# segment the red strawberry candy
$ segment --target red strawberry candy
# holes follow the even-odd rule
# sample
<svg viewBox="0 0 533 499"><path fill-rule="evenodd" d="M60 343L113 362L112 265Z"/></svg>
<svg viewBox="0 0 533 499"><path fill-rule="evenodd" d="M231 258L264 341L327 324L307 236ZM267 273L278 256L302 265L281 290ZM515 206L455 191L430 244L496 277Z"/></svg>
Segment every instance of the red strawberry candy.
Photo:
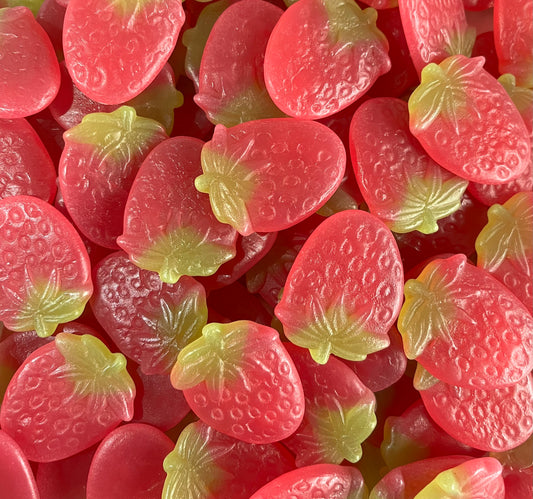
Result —
<svg viewBox="0 0 533 499"><path fill-rule="evenodd" d="M352 0L299 0L286 10L272 32L267 47L265 57L265 80L267 89L273 101L282 111L291 116L307 119L317 119L331 115L352 104L366 92L380 75L386 73L391 67L386 36L376 27L377 12L371 8L363 10Z"/></svg>
<svg viewBox="0 0 533 499"><path fill-rule="evenodd" d="M174 284L182 275L199 276L213 275L220 265L235 257L237 233L233 228L217 220L211 210L208 196L195 190L194 180L202 171L200 160L203 142L192 137L174 137L159 144L147 157L141 167L129 194L124 213L124 231L117 242L128 254L131 261L141 268L157 272L164 283Z"/></svg>
<svg viewBox="0 0 533 499"><path fill-rule="evenodd" d="M331 356L326 364L317 364L311 357L308 351L291 344L287 344L287 349L293 360L302 382L305 398L305 413L302 423L296 431L283 442L296 455L296 463L298 467L322 463L341 464L344 459L354 463L360 460L362 455L361 443L370 435L376 426L375 405L376 401L372 392L363 384L352 370L338 359Z"/></svg>
<svg viewBox="0 0 533 499"><path fill-rule="evenodd" d="M415 499L434 499L437 497L443 497L469 499L487 498L496 499L505 499L505 490L504 481L502 475L502 466L496 459L489 457L472 459L440 473L416 495Z"/></svg>
<svg viewBox="0 0 533 499"><path fill-rule="evenodd" d="M206 113L211 122L230 127L246 121L284 116L282 112L273 103L266 89L263 77L263 64L266 46L273 28L283 13L282 9L263 0L243 0L225 9L213 26L203 50L199 75L199 90L194 100Z"/></svg>
<svg viewBox="0 0 533 499"><path fill-rule="evenodd" d="M414 379L415 388L419 390L426 409L436 423L457 440L477 449L494 452L502 452L513 448L521 444L533 434L533 380L530 373L516 384L502 388L487 390L475 388L464 388L444 383L431 375L419 364Z"/></svg>
<svg viewBox="0 0 533 499"><path fill-rule="evenodd" d="M356 468L331 464L317 464L287 472L265 485L251 496L250 499L306 499L312 497L319 497L339 499L363 499L368 496L362 475Z"/></svg>
<svg viewBox="0 0 533 499"><path fill-rule="evenodd" d="M112 354L103 343L92 335L79 335L59 333L54 341L34 351L19 369L8 386L0 412L0 426L17 442L30 460L40 462L50 462L71 456L89 447L100 440L122 421L131 420L133 413L134 385L125 368L126 360L122 354Z"/></svg>
<svg viewBox="0 0 533 499"><path fill-rule="evenodd" d="M494 30L496 50L498 55L499 68L501 73L510 73L515 76L519 85L531 88L533 87L533 55L531 49L533 45L533 4L528 0L494 0Z"/></svg>
<svg viewBox="0 0 533 499"><path fill-rule="evenodd" d="M211 427L201 422L195 422L187 426L181 433L174 449L164 460L163 467L167 474L161 499L182 499L186 498L205 499L227 498L238 499L247 499L262 486L276 478L294 469L294 457L279 443L263 444L250 444L218 432Z"/></svg>
<svg viewBox="0 0 533 499"><path fill-rule="evenodd" d="M38 24L30 10L26 7L0 8L0 45L2 52L2 62L0 66L0 119L7 118L20 118L35 114L48 106L55 97L59 89L60 79L59 67L52 44L43 28Z"/></svg>
<svg viewBox="0 0 533 499"><path fill-rule="evenodd" d="M468 182L441 168L424 150L418 141L409 131L409 113L407 104L399 99L385 97L370 100L362 104L354 114L350 129L350 149L355 172L360 189L371 213L377 216L393 231L403 233L415 230L424 233L435 233L438 229L437 221L460 209L462 195L467 188Z"/></svg>
<svg viewBox="0 0 533 499"><path fill-rule="evenodd" d="M514 103L496 79L483 69L484 58L480 57L472 59L459 55L446 58L438 65L434 63L429 64L422 70L421 83L409 97L410 129L431 157L443 167L461 177L474 182L489 184L506 183L519 177L527 167L531 159L531 147L529 133Z"/></svg>
<svg viewBox="0 0 533 499"><path fill-rule="evenodd" d="M117 250L116 238L122 233L124 210L130 188L142 162L152 148L167 137L163 128L157 121L137 116L133 108L124 106L110 113L93 113L85 116L80 124L64 133L65 145L59 167L59 184L68 211L77 227L87 238L101 246Z"/></svg>
<svg viewBox="0 0 533 499"><path fill-rule="evenodd" d="M205 292L202 286L192 278L185 276L173 285L162 283L157 274L140 269L128 260L124 252L115 252L99 262L94 271L95 291L90 305L96 318L123 353L140 364L142 371L147 374L169 374L180 350L193 340L200 336L202 327L207 323L207 312Z"/></svg>
<svg viewBox="0 0 533 499"><path fill-rule="evenodd" d="M131 423L112 430L102 441L95 452L89 471L87 482L87 499L160 499L165 479L165 473L162 466L164 458L174 449L174 443L160 430L148 425Z"/></svg>
<svg viewBox="0 0 533 499"><path fill-rule="evenodd" d="M390 341L387 333L398 316L402 298L403 272L399 252L391 232L377 217L363 211L347 210L329 217L313 232L299 253L289 274L281 300L275 309L275 314L283 325L284 333L293 344L309 349L314 361L324 364L331 354L350 360L364 360L368 354L386 348Z"/></svg>
<svg viewBox="0 0 533 499"><path fill-rule="evenodd" d="M304 395L300 379L293 362L280 340L278 334L274 329L249 321L239 321L226 324L212 323L203 328L202 337L187 345L180 353L171 374L171 382L175 388L182 389L189 405L201 420L223 433L246 442L261 444L279 441L294 433L302 420L304 412Z"/></svg>
<svg viewBox="0 0 533 499"><path fill-rule="evenodd" d="M17 119L0 119L0 198L16 195L29 195L37 197L51 203L54 198L56 190L56 174L54 165L42 141L28 122L22 118Z"/></svg>
<svg viewBox="0 0 533 499"><path fill-rule="evenodd" d="M468 26L464 9L463 0L398 0L403 28L413 63L419 74L428 63L439 63L449 56L460 54L470 57L475 39L475 29Z"/></svg>
<svg viewBox="0 0 533 499"><path fill-rule="evenodd" d="M59 324L73 320L80 316L93 291L88 254L77 232L64 216L49 204L33 196L11 196L0 201L0 319L12 331L24 331L35 330L40 337L50 336Z"/></svg>
<svg viewBox="0 0 533 499"><path fill-rule="evenodd" d="M65 14L63 38L66 65L74 83L83 93L93 100L106 104L121 104L141 93L155 78L165 64L175 46L181 28L185 19L181 0L125 0L118 3L108 0L70 0Z"/></svg>
<svg viewBox="0 0 533 499"><path fill-rule="evenodd" d="M511 385L522 379L533 368L533 318L524 305L503 285L486 271L468 263L465 255L456 255L446 259L436 259L428 264L416 280L409 280L405 285L405 301L398 319L398 328L403 338L406 355L410 359L415 359L434 375L444 382L465 387L493 388Z"/></svg>
<svg viewBox="0 0 533 499"><path fill-rule="evenodd" d="M47 34L57 55L59 60L63 60L62 36L66 7L61 5L59 0L37 0L39 7L36 17L37 22L41 25Z"/></svg>
<svg viewBox="0 0 533 499"><path fill-rule="evenodd" d="M433 458L418 461L402 466L396 468L387 473L376 485L372 490L368 499L414 499L419 492L441 472L459 465L472 458L466 456L456 455Z"/></svg>
<svg viewBox="0 0 533 499"><path fill-rule="evenodd" d="M5 432L0 429L0 485L1 483L0 497L7 499L39 499L39 492L37 486L30 464L22 451L15 441Z"/></svg>
<svg viewBox="0 0 533 499"><path fill-rule="evenodd" d="M514 293L533 315L533 192L523 192L514 195L503 205L496 204L488 210L489 221L479 234L476 241L477 261L477 266L489 272Z"/></svg>
<svg viewBox="0 0 533 499"><path fill-rule="evenodd" d="M473 11L481 11L486 9L490 9L494 4L494 0L463 0L464 8Z"/></svg>
<svg viewBox="0 0 533 499"><path fill-rule="evenodd" d="M419 399L400 416L392 416L387 418L385 422L384 435L381 447L381 453L387 466L391 469L413 462L430 458L458 454L478 457L482 456L482 451L474 449L458 441L449 435L433 421L424 406L423 402Z"/></svg>
<svg viewBox="0 0 533 499"><path fill-rule="evenodd" d="M173 70L169 64L165 64L160 72L146 89L137 96L129 100L125 104L134 108L139 116L153 119L163 125L168 134L172 131L174 116L174 109L182 104L183 96L175 87L175 78ZM67 130L81 123L85 115L97 112L111 112L119 108L119 105L109 105L101 104L92 100L80 91L73 83L64 63L61 63L61 85L57 96L49 107L51 114L62 127Z"/></svg>
<svg viewBox="0 0 533 499"><path fill-rule="evenodd" d="M243 236L256 232L274 232L290 227L311 215L331 197L341 182L345 170L346 154L342 142L337 135L325 126L315 122L284 118L274 118L249 122L229 128L217 124L212 140L206 143L202 150L202 174L195 181L196 188L201 192L208 193L214 214L220 222L232 225Z"/></svg>

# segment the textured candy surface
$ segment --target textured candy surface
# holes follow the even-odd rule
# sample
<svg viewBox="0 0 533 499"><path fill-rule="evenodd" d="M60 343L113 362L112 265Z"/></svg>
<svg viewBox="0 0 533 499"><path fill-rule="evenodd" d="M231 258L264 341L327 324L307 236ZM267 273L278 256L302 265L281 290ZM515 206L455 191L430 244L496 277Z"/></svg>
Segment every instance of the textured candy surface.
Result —
<svg viewBox="0 0 533 499"><path fill-rule="evenodd" d="M300 379L294 364L274 329L249 321L242 320L227 324L211 323L203 328L202 337L192 342L181 351L171 374L171 381L174 387L183 390L188 403L201 420L221 432L250 443L267 443L279 441L293 433L302 421L304 410L304 395Z"/></svg>
<svg viewBox="0 0 533 499"><path fill-rule="evenodd" d="M161 499L171 499L191 497L212 498L225 496L237 499L247 499L259 488L282 474L294 469L294 457L280 444L250 444L218 432L204 423L196 422L187 426L181 433L174 449L164 460L164 468L167 474Z"/></svg>
<svg viewBox="0 0 533 499"><path fill-rule="evenodd" d="M477 449L494 452L500 452L514 448L529 438L533 432L533 381L530 374L515 384L507 387L490 390L463 388L443 383L432 376L419 365L415 378L415 386L419 391L425 406L434 421L457 440Z"/></svg>
<svg viewBox="0 0 533 499"><path fill-rule="evenodd" d="M197 105L205 111L211 122L230 127L246 121L258 119L280 117L284 115L274 104L266 89L263 74L263 65L265 50L270 34L283 12L279 7L262 0L242 0L236 5L229 6L220 16L212 28L204 48L199 73L199 89L194 99Z"/></svg>
<svg viewBox="0 0 533 499"><path fill-rule="evenodd" d="M20 118L35 114L48 106L55 97L59 89L60 79L59 67L52 44L43 28L36 22L31 11L25 7L0 8L0 45L2 52L2 62L0 66L0 118Z"/></svg>
<svg viewBox="0 0 533 499"><path fill-rule="evenodd" d="M167 137L163 128L157 121L137 116L134 108L123 106L110 113L93 113L85 116L80 124L70 129L64 134L65 144L59 167L59 183L66 207L77 227L88 239L104 247L117 249L116 239L123 231L124 210L130 188L142 162L152 148Z"/></svg>
<svg viewBox="0 0 533 499"><path fill-rule="evenodd" d="M432 233L438 230L437 221L460 209L462 195L469 183L441 168L424 150L409 130L409 114L407 105L402 99L386 98L371 99L361 105L354 114L350 128L350 150L358 184L371 213L379 217L393 231L403 233L415 230L424 233Z"/></svg>
<svg viewBox="0 0 533 499"><path fill-rule="evenodd" d="M10 382L0 412L0 425L19 445L30 461L48 462L66 458L89 447L100 440L122 421L129 421L133 415L134 383L125 368L126 361L123 355L111 353L100 340L91 335L78 335L61 333L56 336L55 341L39 348L29 356Z"/></svg>
<svg viewBox="0 0 533 499"><path fill-rule="evenodd" d="M121 104L136 96L150 84L160 71L173 50L185 18L181 0L123 0L116 2L108 0L69 0L64 22L63 43L66 65L74 83L87 97L104 104Z"/></svg>
<svg viewBox="0 0 533 499"><path fill-rule="evenodd" d="M375 216L359 210L347 210L327 218L312 234L301 249L290 271L281 300L275 309L275 313L282 323L285 335L294 344L309 349L314 360L324 364L331 354L350 360L363 360L368 354L385 348L389 343L388 331L399 313L402 297L403 273L399 252L390 230Z"/></svg>
<svg viewBox="0 0 533 499"><path fill-rule="evenodd" d="M230 224L242 235L248 235L254 232L273 232L293 226L316 211L332 196L342 179L345 170L346 153L342 142L336 134L322 124L290 118L274 118L249 122L229 128L219 125L215 128L212 140L206 143L202 151L202 164L203 174L196 179L195 186L201 192L208 193L214 214L220 222Z"/></svg>
<svg viewBox="0 0 533 499"><path fill-rule="evenodd" d="M486 271L468 263L465 255L455 255L449 258L434 260L427 265L416 280L409 280L405 285L405 301L398 319L398 328L402 336L407 357L416 360L435 376L444 382L465 387L492 388L511 385L522 379L531 370L533 361L533 318L524 305L504 286Z"/></svg>
<svg viewBox="0 0 533 499"><path fill-rule="evenodd" d="M0 198L16 195L32 195L50 203L54 199L56 188L55 182L56 176L54 165L42 141L28 122L22 118L16 119L0 119Z"/></svg>
<svg viewBox="0 0 533 499"><path fill-rule="evenodd" d="M319 464L300 468L286 473L273 480L252 495L249 499L305 499L309 497L325 497L337 499L363 499L367 493L362 476L356 468L331 464Z"/></svg>
<svg viewBox="0 0 533 499"><path fill-rule="evenodd" d="M221 265L235 256L237 232L230 226L219 222L212 213L208 197L194 188L194 179L202 173L200 161L203 144L200 140L189 137L174 137L161 142L145 159L132 186L126 203L124 217L124 232L118 239L118 245L127 252L131 260L141 268L157 272L164 283L177 283L181 275L198 276L212 275Z"/></svg>
<svg viewBox="0 0 533 499"><path fill-rule="evenodd" d="M265 54L265 80L267 89L275 104L288 115L308 119L322 118L333 114L353 103L367 91L378 77L390 69L387 39L376 26L376 11L370 8L363 10L352 0L299 0L286 10L272 32Z"/></svg>
<svg viewBox="0 0 533 499"><path fill-rule="evenodd" d="M50 336L58 325L75 319L80 316L93 291L88 254L78 234L65 217L49 204L33 196L13 196L0 200L0 318L6 326L15 331L36 330L39 336Z"/></svg>
<svg viewBox="0 0 533 499"><path fill-rule="evenodd" d="M101 260L94 270L95 291L90 304L96 318L123 353L137 362L145 374L169 374L177 358L179 351L187 344L200 336L202 327L207 323L207 310L205 292L202 286L192 278L185 276L175 284L171 285L161 282L156 273L142 270L129 261L124 252L116 252Z"/></svg>
<svg viewBox="0 0 533 499"><path fill-rule="evenodd" d="M421 83L409 97L410 129L431 157L443 167L461 177L478 183L497 184L508 182L520 176L528 166L531 156L531 145L528 131L514 103L497 80L482 68L484 59L479 57L471 59L459 55L449 57L439 64L429 63L422 72Z"/></svg>

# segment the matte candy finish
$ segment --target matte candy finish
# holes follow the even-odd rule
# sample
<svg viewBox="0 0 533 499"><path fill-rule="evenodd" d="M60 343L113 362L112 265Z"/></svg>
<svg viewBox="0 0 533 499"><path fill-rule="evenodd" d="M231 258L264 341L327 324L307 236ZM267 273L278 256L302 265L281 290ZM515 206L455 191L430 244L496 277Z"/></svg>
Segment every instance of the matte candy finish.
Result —
<svg viewBox="0 0 533 499"><path fill-rule="evenodd" d="M265 80L267 89L275 104L288 115L306 119L318 119L331 115L350 105L363 95L380 75L389 71L391 63L388 54L388 41L376 25L376 11L370 8L363 10L352 0L299 0L286 10L272 32L267 47L265 57Z"/></svg>
<svg viewBox="0 0 533 499"><path fill-rule="evenodd" d="M361 473L356 468L331 464L319 464L296 469L280 476L267 484L252 495L249 499L306 499L310 497L325 497L339 499L365 499L367 492Z"/></svg>
<svg viewBox="0 0 533 499"><path fill-rule="evenodd" d="M35 114L47 107L55 97L59 89L60 79L59 67L52 44L43 28L38 24L30 10L26 7L8 7L0 9L0 45L2 52L2 64L0 64L0 119L19 118Z"/></svg>
<svg viewBox="0 0 533 499"><path fill-rule="evenodd" d="M125 368L126 361L123 355L111 353L100 340L91 335L78 335L59 333L54 341L35 350L26 360L12 379L6 392L0 413L0 425L20 446L30 461L50 462L71 456L89 447L100 440L122 421L127 421L132 418L135 387Z"/></svg>
<svg viewBox="0 0 533 499"><path fill-rule="evenodd" d="M325 363L331 354L350 360L364 360L368 354L386 348L390 341L387 333L399 314L402 298L403 272L399 252L391 232L376 216L357 210L346 210L328 218L313 232L300 251L289 274L281 300L274 310L283 325L284 333L293 344L309 349L315 361Z"/></svg>
<svg viewBox="0 0 533 499"><path fill-rule="evenodd" d="M80 316L93 291L88 254L79 235L67 219L57 210L47 203L33 196L11 196L0 201L0 284L0 319L10 329L16 331L36 330L39 336L50 336L59 324L73 320Z"/></svg>
<svg viewBox="0 0 533 499"><path fill-rule="evenodd" d="M409 280L405 285L405 301L398 319L398 328L402 336L407 357L416 360L435 376L444 382L465 387L490 389L512 385L526 376L533 367L533 318L524 305L504 286L487 272L468 263L465 255L455 255L449 258L432 260L415 280Z"/></svg>
<svg viewBox="0 0 533 499"><path fill-rule="evenodd" d="M453 437L469 446L486 451L499 452L511 449L521 444L533 434L533 381L530 373L516 384L506 387L492 390L470 389L449 385L433 377L419 365L414 380L415 386L419 391L425 406L434 421Z"/></svg>
<svg viewBox="0 0 533 499"><path fill-rule="evenodd" d="M182 275L193 276L206 276L214 274L221 265L235 257L237 233L232 227L217 220L211 209L208 196L199 192L194 185L195 178L202 173L200 160L203 142L192 137L173 137L156 146L143 162L129 193L124 212L124 230L117 242L128 254L130 259L140 268L157 272L164 283L174 284Z"/></svg>
<svg viewBox="0 0 533 499"><path fill-rule="evenodd" d="M39 499L39 493L37 486L30 464L22 451L15 441L4 431L0 430L0 482L1 486L0 497L8 499Z"/></svg>
<svg viewBox="0 0 533 499"><path fill-rule="evenodd" d="M56 190L56 174L54 165L44 145L38 135L28 122L22 118L16 119L0 119L0 198L16 195L28 195L37 197L51 203L54 198Z"/></svg>
<svg viewBox="0 0 533 499"><path fill-rule="evenodd" d="M340 138L326 126L313 121L307 121L290 118L274 118L249 122L230 128L220 125L216 127L212 140L206 143L202 150L202 174L195 181L195 186L201 192L208 193L213 212L220 222L230 224L243 236L256 232L269 232L278 231L295 225L323 206L339 186L345 171L346 153Z"/></svg>
<svg viewBox="0 0 533 499"><path fill-rule="evenodd" d="M124 252L115 252L100 261L94 270L95 292L90 305L96 318L123 353L140 364L142 371L146 374L169 374L181 349L200 336L202 327L207 323L207 310L205 292L202 286L192 278L185 276L173 285L162 283L157 274L140 269L128 260Z"/></svg>
<svg viewBox="0 0 533 499"><path fill-rule="evenodd" d="M121 499L126 497L130 499L160 499L162 494L165 475L162 464L165 457L174 449L174 443L162 431L148 425L132 423L115 429L105 437L97 448L90 467L87 482L87 499Z"/></svg>
<svg viewBox="0 0 533 499"><path fill-rule="evenodd" d="M161 70L173 50L185 18L181 0L122 0L118 2L107 0L69 0L64 22L63 43L66 65L74 83L83 93L93 100L106 104L121 104L138 95L150 84Z"/></svg>
<svg viewBox="0 0 533 499"><path fill-rule="evenodd" d="M236 499L249 499L251 495L261 487L275 478L294 469L294 457L280 444L250 444L218 432L200 421L189 425L181 432L174 450L165 458L163 466L167 474L161 499L170 499L194 497L207 498L230 497Z"/></svg>
<svg viewBox="0 0 533 499"><path fill-rule="evenodd" d="M192 342L181 351L171 374L171 381L174 387L183 390L185 397L191 408L200 419L220 432L249 443L261 444L279 441L291 435L301 423L304 413L304 394L297 370L274 329L249 321L242 320L226 324L211 323L203 328L202 337Z"/></svg>
<svg viewBox="0 0 533 499"><path fill-rule="evenodd" d="M420 85L414 90L409 99L410 129L431 157L443 167L467 180L487 184L500 184L514 180L522 174L531 160L531 150L530 135L514 103L496 79L483 69L484 58L480 57L469 59L461 55L455 55L447 58L438 65L434 63L428 64L422 72Z"/></svg>
<svg viewBox="0 0 533 499"><path fill-rule="evenodd" d="M272 101L266 89L263 74L263 64L266 47L272 30L283 13L282 9L263 0L242 0L236 5L229 6L220 16L211 30L203 51L199 75L199 89L194 99L197 105L205 111L211 122L231 127L243 122L259 119L279 117L284 115Z"/></svg>

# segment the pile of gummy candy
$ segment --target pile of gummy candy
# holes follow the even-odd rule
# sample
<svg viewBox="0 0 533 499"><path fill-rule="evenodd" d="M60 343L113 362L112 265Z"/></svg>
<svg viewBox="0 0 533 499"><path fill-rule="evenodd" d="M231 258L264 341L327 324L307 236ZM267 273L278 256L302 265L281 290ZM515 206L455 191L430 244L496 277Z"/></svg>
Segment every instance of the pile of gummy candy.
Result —
<svg viewBox="0 0 533 499"><path fill-rule="evenodd" d="M533 2L529 0L81 0L0 0L0 499L529 499L533 498L533 240Z"/></svg>

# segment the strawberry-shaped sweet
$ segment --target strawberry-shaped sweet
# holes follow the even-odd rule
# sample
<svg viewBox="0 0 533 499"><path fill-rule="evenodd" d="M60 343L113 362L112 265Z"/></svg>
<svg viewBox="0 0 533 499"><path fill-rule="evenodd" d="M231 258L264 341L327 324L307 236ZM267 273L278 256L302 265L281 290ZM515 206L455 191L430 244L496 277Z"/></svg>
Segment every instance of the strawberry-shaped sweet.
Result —
<svg viewBox="0 0 533 499"><path fill-rule="evenodd" d="M165 475L162 464L164 459L174 448L173 441L159 429L143 424L132 423L118 427L105 436L95 452L88 474L87 485L87 499L117 499L121 497L133 499L160 499L162 494Z"/></svg>
<svg viewBox="0 0 533 499"><path fill-rule="evenodd" d="M181 433L174 449L165 459L163 465L167 474L161 499L181 499L185 498L206 499L229 497L233 499L247 499L262 486L281 475L294 469L294 457L279 443L263 444L250 444L221 433L200 421L188 425Z"/></svg>
<svg viewBox="0 0 533 499"><path fill-rule="evenodd" d="M7 499L39 499L40 495L37 486L30 464L27 458L21 449L13 439L4 431L0 430L0 482L1 486L0 493L0 497Z"/></svg>
<svg viewBox="0 0 533 499"><path fill-rule="evenodd" d="M129 193L124 214L124 231L117 241L120 247L126 251L131 261L141 268L157 272L164 283L174 284L182 275L199 276L212 275L220 265L235 257L237 233L232 227L217 220L212 212L208 196L197 191L194 181L202 172L200 160L203 142L192 137L173 137L156 146L143 163Z"/></svg>
<svg viewBox="0 0 533 499"><path fill-rule="evenodd" d="M26 6L0 8L0 45L2 53L2 61L0 65L0 119L7 118L20 118L35 114L48 106L55 97L59 89L60 79L59 67L52 44L45 31L37 22L32 13Z"/></svg>
<svg viewBox="0 0 533 499"><path fill-rule="evenodd" d="M64 133L65 148L62 154L59 169L59 185L68 211L79 230L91 241L108 248L117 249L116 238L122 233L124 210L130 188L142 162L152 148L167 137L163 128L157 121L137 116L134 108L123 106L110 113L93 113L85 116L80 124Z"/></svg>
<svg viewBox="0 0 533 499"><path fill-rule="evenodd" d="M490 185L471 182L468 187L469 192L477 199L488 206L495 204L503 204L511 197L518 192L533 191L533 153L529 164L525 171L519 177L512 181L504 184L494 185ZM533 139L533 89L522 87L516 85L516 78L510 74L505 74L498 78L498 80L509 95L519 111L529 132Z"/></svg>
<svg viewBox="0 0 533 499"><path fill-rule="evenodd" d="M419 399L399 416L388 417L385 422L383 440L381 446L381 453L385 462L390 469L423 459L451 455L470 455L474 457L482 456L482 451L474 449L458 441L452 437L436 424L425 409L423 402Z"/></svg>
<svg viewBox="0 0 533 499"><path fill-rule="evenodd" d="M201 337L183 348L171 373L171 382L175 388L183 390L187 402L200 419L221 432L249 443L267 443L279 441L293 433L302 421L304 410L304 395L301 382L294 364L274 329L249 321L242 320L227 324L211 323L203 328Z"/></svg>
<svg viewBox="0 0 533 499"><path fill-rule="evenodd" d="M311 357L308 351L288 343L286 347L294 362L302 382L305 398L305 413L301 425L290 437L282 442L296 455L296 463L298 467L322 463L341 464L345 459L353 463L359 461L362 455L361 443L370 435L376 426L375 405L375 396L359 379L351 369L338 359L331 356L326 364L317 364Z"/></svg>
<svg viewBox="0 0 533 499"><path fill-rule="evenodd" d="M251 496L250 499L306 499L312 497L319 497L341 499L364 499L368 493L361 473L357 468L332 464L317 464L296 469L283 474L265 485Z"/></svg>
<svg viewBox="0 0 533 499"><path fill-rule="evenodd" d="M463 0L463 2L465 9L472 11L484 11L482 10L490 9L494 4L494 0Z"/></svg>
<svg viewBox="0 0 533 499"><path fill-rule="evenodd" d="M139 116L153 119L163 125L168 134L172 131L174 119L174 109L182 104L183 96L175 87L175 77L171 66L167 63L147 88L137 96L129 100L124 104L134 108ZM49 107L51 113L55 120L66 130L80 124L85 115L97 112L111 112L117 109L121 105L105 105L92 100L74 85L63 61L60 65L61 73L61 84L58 94Z"/></svg>
<svg viewBox="0 0 533 499"><path fill-rule="evenodd" d="M468 26L464 9L463 0L398 0L403 28L413 63L419 74L428 63L439 63L449 56L460 54L470 57L475 39L475 29Z"/></svg>
<svg viewBox="0 0 533 499"><path fill-rule="evenodd" d="M533 4L528 0L494 0L494 33L496 49L498 56L499 69L501 73L510 73L516 76L518 84L526 87L533 88L533 55L531 49L533 45Z"/></svg>
<svg viewBox="0 0 533 499"><path fill-rule="evenodd" d="M264 66L266 87L274 103L287 115L307 119L317 119L331 115L352 104L366 92L380 75L387 72L391 65L388 55L388 43L386 37L376 26L377 12L371 8L363 10L352 0L299 0L285 11L273 30L267 45Z"/></svg>
<svg viewBox="0 0 533 499"><path fill-rule="evenodd" d="M81 315L93 291L88 254L82 241L75 229L65 217L49 204L33 196L11 196L0 201L0 320L12 331L25 331L34 330L42 337L51 335L59 324L73 320Z"/></svg>
<svg viewBox="0 0 533 499"><path fill-rule="evenodd" d="M531 147L529 133L515 105L504 89L493 76L483 69L484 57L470 59L460 54L446 58L440 64L430 63L422 70L421 83L409 97L410 129L430 156L443 167L461 177L474 182L489 184L506 183L519 177L527 167L531 159Z"/></svg>
<svg viewBox="0 0 533 499"><path fill-rule="evenodd" d="M476 388L465 388L447 384L434 377L419 364L414 379L415 388L419 391L427 411L436 423L457 440L474 448L492 452L502 452L516 447L528 439L533 433L533 379L530 373L512 386L487 390Z"/></svg>
<svg viewBox="0 0 533 499"><path fill-rule="evenodd" d="M522 192L512 196L504 205L494 204L488 211L489 222L480 232L476 241L477 266L489 272L500 281L516 295L533 315L533 192Z"/></svg>
<svg viewBox="0 0 533 499"><path fill-rule="evenodd" d="M59 60L63 60L62 36L66 6L61 5L60 1L52 0L37 0L40 4L38 11L35 15L37 21L43 28L47 34L57 55Z"/></svg>
<svg viewBox="0 0 533 499"><path fill-rule="evenodd" d="M272 232L284 229L296 224L309 216L323 205L333 194L341 182L345 170L346 154L342 142L337 135L325 126L316 122L285 118L274 118L252 121L229 128L217 124L212 140L206 143L202 150L202 164L203 174L196 178L195 185L198 190L209 194L211 206L219 222L231 224L243 236L256 232Z"/></svg>
<svg viewBox="0 0 533 499"><path fill-rule="evenodd" d="M389 346L376 352L369 354L363 361L344 361L355 373L366 386L373 392L378 392L391 386L399 380L404 375L407 364L407 359L404 352L401 337L396 327L394 324L388 333L390 340Z"/></svg>
<svg viewBox="0 0 533 499"><path fill-rule="evenodd" d="M219 0L207 4L203 7L197 19L195 26L183 32L182 42L186 49L184 64L185 74L191 79L198 91L200 69L203 52L210 33L215 23L222 13L231 5L236 1L234 0ZM187 10L187 5L184 9Z"/></svg>
<svg viewBox="0 0 533 499"><path fill-rule="evenodd" d="M106 104L118 104L123 103L136 96L150 84L161 70L174 48L185 17L181 0L124 0L118 3L110 0L69 0L64 22L63 43L66 65L74 83L83 93L93 100Z"/></svg>
<svg viewBox="0 0 533 499"><path fill-rule="evenodd" d="M370 494L369 499L414 499L417 493L419 492L440 473L463 463L471 458L467 456L455 455L452 455L421 460L398 467L390 471L375 485Z"/></svg>
<svg viewBox="0 0 533 499"><path fill-rule="evenodd" d="M281 300L275 309L275 314L283 325L284 333L293 344L309 349L314 361L325 363L331 354L350 360L364 360L368 354L383 349L389 345L388 331L398 316L402 299L403 271L398 248L389 229L375 216L359 210L346 210L327 218L310 236L297 256L288 276Z"/></svg>
<svg viewBox="0 0 533 499"><path fill-rule="evenodd" d="M266 89L263 74L263 64L266 46L273 28L283 13L281 8L263 0L243 0L225 9L213 26L203 50L199 75L199 88L194 100L206 113L211 122L230 127L246 121L267 118L281 117L283 114L272 101Z"/></svg>
<svg viewBox="0 0 533 499"><path fill-rule="evenodd" d="M0 119L0 198L16 195L28 195L35 196L49 203L53 201L56 190L56 174L54 165L43 143L35 131L24 118L17 119Z"/></svg>
<svg viewBox="0 0 533 499"><path fill-rule="evenodd" d="M359 187L371 213L377 216L393 231L403 233L415 230L424 233L435 233L438 229L437 221L460 209L462 195L467 188L468 182L441 168L425 151L409 129L409 113L407 104L399 99L385 97L369 100L361 105L354 114L350 129L350 148L352 160Z"/></svg>
<svg viewBox="0 0 533 499"><path fill-rule="evenodd" d="M398 321L398 328L403 338L406 355L410 359L415 359L430 372L444 382L460 386L490 389L514 384L526 376L533 366L533 318L527 309L514 294L488 272L469 263L465 255L457 255L444 259L436 259L430 262L416 279L410 280L405 284L405 299Z"/></svg>
<svg viewBox="0 0 533 499"><path fill-rule="evenodd" d="M473 499L489 497L492 499L506 499L504 481L502 475L502 467L498 460L491 457L484 457L469 460L453 468L444 471L440 473L416 495L414 499L433 499L437 498L456 499Z"/></svg>
<svg viewBox="0 0 533 499"><path fill-rule="evenodd" d="M30 461L49 462L68 457L89 447L100 440L122 421L129 421L133 414L134 384L126 369L126 360L122 354L112 354L102 342L92 335L80 335L59 333L53 342L39 348L30 355L19 369L8 386L0 412L0 425L19 445Z"/></svg>
<svg viewBox="0 0 533 499"><path fill-rule="evenodd" d="M175 284L170 285L162 282L155 273L143 270L131 263L123 252L115 252L99 262L94 271L95 292L91 302L91 308L99 322L123 353L140 364L142 371L147 374L169 374L181 349L193 340L200 336L202 327L207 323L207 312L205 292L202 286L192 278L184 276Z"/></svg>

